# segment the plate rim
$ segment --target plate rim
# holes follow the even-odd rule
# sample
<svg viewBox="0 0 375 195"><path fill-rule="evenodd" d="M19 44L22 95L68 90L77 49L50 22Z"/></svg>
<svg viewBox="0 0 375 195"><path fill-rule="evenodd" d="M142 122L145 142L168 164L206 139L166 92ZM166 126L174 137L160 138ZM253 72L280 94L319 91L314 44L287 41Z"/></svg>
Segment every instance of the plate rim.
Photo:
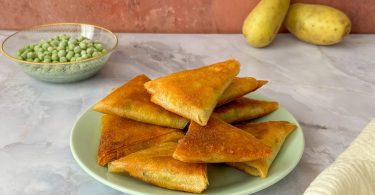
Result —
<svg viewBox="0 0 375 195"><path fill-rule="evenodd" d="M103 184L109 187L125 193L140 195L149 195L146 193L142 192L131 189L115 183L109 181L101 177L95 172L89 168L83 163L78 155L75 150L75 145L73 141L73 137L76 131L76 127L81 119L87 112L92 111L91 109L95 103L87 108L78 115L71 130L70 137L70 150L72 154L74 159L82 169L92 177ZM289 174L294 170L301 160L305 149L305 137L302 129L298 121L294 115L290 112L286 108L279 104L279 108L278 109L282 108L293 117L296 122L297 127L300 128L302 149L297 155L299 157L294 160L296 161L291 162L292 166L290 166L286 169L285 169L275 177L268 181L266 185L263 185L235 192L235 194L251 194L265 189L275 184L281 180ZM246 97L250 97L255 99L272 100L266 96L258 93L253 93L244 96ZM252 97L253 94L257 97ZM189 193L188 191L184 193ZM234 194L233 192L229 194ZM204 194L204 192L201 193ZM169 189L164 189L167 190ZM180 192L182 191L177 191Z"/></svg>

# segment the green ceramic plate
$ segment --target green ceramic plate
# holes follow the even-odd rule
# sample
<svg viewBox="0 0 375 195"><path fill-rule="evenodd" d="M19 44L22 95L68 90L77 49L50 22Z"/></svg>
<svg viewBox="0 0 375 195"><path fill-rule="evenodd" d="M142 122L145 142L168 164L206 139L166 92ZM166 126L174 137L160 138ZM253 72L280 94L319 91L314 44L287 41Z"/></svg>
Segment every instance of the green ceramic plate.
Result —
<svg viewBox="0 0 375 195"><path fill-rule="evenodd" d="M267 178L263 179L256 177L250 176L235 169L221 164L212 164L208 166L208 171L209 187L203 194L227 195L232 194L248 194L256 192L266 188L277 182L290 173L299 162L304 150L304 139L302 130L296 119L285 108L281 107L278 110L255 121L278 121L282 120L291 122L298 125L298 129L289 135L277 157L271 167ZM78 119L73 128L71 135L70 145L73 156L80 166L90 175L99 181L113 188L126 193L133 194L161 194L165 195L174 194L187 194L183 192L172 191L148 184L124 174L115 174L107 172L107 168L99 166L96 162L96 158L100 135L101 119L101 114L87 109ZM268 99L263 96L256 94L249 96L256 99Z"/></svg>

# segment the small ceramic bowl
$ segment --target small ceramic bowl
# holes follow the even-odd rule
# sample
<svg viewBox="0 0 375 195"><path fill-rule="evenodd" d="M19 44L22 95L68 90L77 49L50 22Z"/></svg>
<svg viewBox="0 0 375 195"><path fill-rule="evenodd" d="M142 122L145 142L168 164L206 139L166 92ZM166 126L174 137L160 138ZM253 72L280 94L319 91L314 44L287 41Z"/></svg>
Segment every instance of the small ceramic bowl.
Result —
<svg viewBox="0 0 375 195"><path fill-rule="evenodd" d="M119 42L115 34L104 28L88 24L72 23L55 23L53 24L48 24L39 26L35 26L28 29L17 32L9 36L3 41L1 49L4 55L18 64L25 73L36 79L49 82L60 83L72 82L82 80L91 77L100 70L107 61ZM107 52L102 55L78 61L70 62L47 63L43 62L30 62L18 59L15 52L26 45L38 43L42 40L46 40L61 34L65 34L71 37L83 36L87 38L100 41Z"/></svg>

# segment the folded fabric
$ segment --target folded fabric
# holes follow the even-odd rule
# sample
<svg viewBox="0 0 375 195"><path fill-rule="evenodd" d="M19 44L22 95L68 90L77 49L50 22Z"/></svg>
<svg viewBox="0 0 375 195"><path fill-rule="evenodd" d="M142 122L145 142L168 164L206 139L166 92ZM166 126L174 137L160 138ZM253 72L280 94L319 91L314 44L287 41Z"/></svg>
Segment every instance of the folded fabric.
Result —
<svg viewBox="0 0 375 195"><path fill-rule="evenodd" d="M368 195L375 194L375 143L374 145L375 137L375 119L373 119L362 132L342 154L336 159L334 163L317 176L307 189L304 194L308 195Z"/></svg>

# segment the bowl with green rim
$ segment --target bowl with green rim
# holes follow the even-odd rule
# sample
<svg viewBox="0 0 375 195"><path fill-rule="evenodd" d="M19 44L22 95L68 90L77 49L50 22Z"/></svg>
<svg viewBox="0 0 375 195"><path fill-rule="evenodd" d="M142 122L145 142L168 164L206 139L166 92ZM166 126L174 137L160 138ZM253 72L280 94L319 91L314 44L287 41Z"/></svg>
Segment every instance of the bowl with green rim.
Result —
<svg viewBox="0 0 375 195"><path fill-rule="evenodd" d="M15 33L6 38L3 42L1 48L2 53L8 58L16 63L25 73L34 78L43 81L57 83L63 83L79 81L90 77L96 74L105 64L118 44L118 40L115 34L105 28L89 24L77 23L54 23L45 25L35 26Z"/></svg>

